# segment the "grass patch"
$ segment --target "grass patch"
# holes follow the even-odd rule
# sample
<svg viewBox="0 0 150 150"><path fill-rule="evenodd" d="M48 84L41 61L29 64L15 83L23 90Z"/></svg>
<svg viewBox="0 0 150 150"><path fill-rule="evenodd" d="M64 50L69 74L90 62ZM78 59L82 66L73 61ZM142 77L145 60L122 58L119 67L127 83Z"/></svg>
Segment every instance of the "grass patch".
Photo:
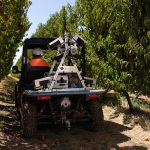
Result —
<svg viewBox="0 0 150 150"><path fill-rule="evenodd" d="M113 93L105 95L104 94L102 101L103 104L106 105L114 107L117 107L116 113L119 115L121 113L125 114L123 120L124 124L130 124L133 128L135 125L139 125L146 131L150 130L150 105L147 101L147 103L141 99L135 98L137 97L132 97L130 98L133 105L134 111L132 113L129 111L129 107L126 98L117 93Z"/></svg>
<svg viewBox="0 0 150 150"><path fill-rule="evenodd" d="M121 104L120 98L120 94L116 93L112 93L110 94L104 94L101 98L101 102L103 105L116 106L120 106Z"/></svg>
<svg viewBox="0 0 150 150"><path fill-rule="evenodd" d="M104 94L101 99L101 102L103 105L116 106L122 107L128 109L128 104L126 98L122 96L118 93L110 93L112 94L107 93L109 94ZM136 97L132 97L130 98L134 108L136 109L134 110L139 110L137 109L149 112L150 110L150 104L148 101L147 103L141 99L135 98Z"/></svg>
<svg viewBox="0 0 150 150"><path fill-rule="evenodd" d="M142 100L137 98L131 98L131 102L132 101L134 107L137 108L142 109L140 110L150 111L150 104L148 103L142 102Z"/></svg>

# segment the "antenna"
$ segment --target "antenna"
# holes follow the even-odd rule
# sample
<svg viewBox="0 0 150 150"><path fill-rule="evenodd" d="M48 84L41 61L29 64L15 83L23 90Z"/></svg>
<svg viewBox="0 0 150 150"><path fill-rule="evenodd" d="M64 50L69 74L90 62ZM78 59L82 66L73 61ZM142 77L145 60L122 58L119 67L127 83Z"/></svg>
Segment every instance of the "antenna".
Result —
<svg viewBox="0 0 150 150"><path fill-rule="evenodd" d="M62 22L63 26L63 34L64 36L67 32L67 22L66 24L67 20L67 13L66 8L67 7L63 6L62 11L63 23Z"/></svg>

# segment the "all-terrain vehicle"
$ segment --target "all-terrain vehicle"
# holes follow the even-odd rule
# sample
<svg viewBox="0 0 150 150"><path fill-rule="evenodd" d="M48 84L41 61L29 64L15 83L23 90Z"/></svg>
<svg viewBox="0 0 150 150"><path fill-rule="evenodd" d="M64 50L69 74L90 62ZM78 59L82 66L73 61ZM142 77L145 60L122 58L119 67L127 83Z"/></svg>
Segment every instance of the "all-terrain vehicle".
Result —
<svg viewBox="0 0 150 150"><path fill-rule="evenodd" d="M102 108L100 104L100 97L105 91L101 89L94 89L95 83L96 85L96 80L92 78L86 77L85 64L86 64L85 53L86 41L82 38L76 34L73 38L68 38L65 34L65 38L35 38L25 39L23 47L21 71L19 70L17 66L13 66L12 71L14 73L20 73L20 79L17 83L15 87L15 102L23 133L24 137L31 137L35 135L37 131L38 124L50 123L55 124L65 124L69 130L72 122L82 120L86 120L91 130L98 131L103 125L103 120L104 120ZM34 48L38 48L42 49L47 58L48 61L53 62L49 68L41 67L34 67L29 70L28 67L28 63L31 52ZM79 66L77 68L76 61Z"/></svg>

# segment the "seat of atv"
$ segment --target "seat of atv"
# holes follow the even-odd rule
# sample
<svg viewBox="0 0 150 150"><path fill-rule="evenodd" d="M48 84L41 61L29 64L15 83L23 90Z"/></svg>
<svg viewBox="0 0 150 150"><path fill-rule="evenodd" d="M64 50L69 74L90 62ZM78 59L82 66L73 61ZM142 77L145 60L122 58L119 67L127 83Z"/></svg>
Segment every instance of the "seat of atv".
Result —
<svg viewBox="0 0 150 150"><path fill-rule="evenodd" d="M50 69L50 67L46 66L33 66L35 67L30 67L27 72L27 83L33 83L34 80L39 79L44 77L46 73L48 73Z"/></svg>

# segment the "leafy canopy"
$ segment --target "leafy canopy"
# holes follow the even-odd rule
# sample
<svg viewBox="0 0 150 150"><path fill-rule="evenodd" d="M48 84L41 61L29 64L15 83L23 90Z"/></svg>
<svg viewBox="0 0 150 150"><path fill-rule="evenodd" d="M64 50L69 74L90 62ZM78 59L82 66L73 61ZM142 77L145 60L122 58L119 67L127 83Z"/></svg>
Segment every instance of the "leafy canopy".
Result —
<svg viewBox="0 0 150 150"><path fill-rule="evenodd" d="M87 75L97 78L98 84L106 88L111 88L117 90L121 90L130 91L135 93L139 93L150 94L150 66L149 68L150 60L150 4L149 0L109 0L94 0L90 1L84 0L76 0L76 4L73 7L68 4L65 10L63 6L61 11L51 15L47 22L44 24L40 24L36 32L33 36L43 36L47 37L54 36L59 36L63 34L64 16L67 20L66 25L70 35L79 34L88 41L87 49L86 62L86 69Z"/></svg>
<svg viewBox="0 0 150 150"><path fill-rule="evenodd" d="M30 1L28 0L13 0L15 1L9 0L0 0L0 42L0 79L1 79L6 75L8 74L13 62L14 57L18 47L25 33L28 29L30 25L30 24L27 17L27 11L30 5Z"/></svg>

